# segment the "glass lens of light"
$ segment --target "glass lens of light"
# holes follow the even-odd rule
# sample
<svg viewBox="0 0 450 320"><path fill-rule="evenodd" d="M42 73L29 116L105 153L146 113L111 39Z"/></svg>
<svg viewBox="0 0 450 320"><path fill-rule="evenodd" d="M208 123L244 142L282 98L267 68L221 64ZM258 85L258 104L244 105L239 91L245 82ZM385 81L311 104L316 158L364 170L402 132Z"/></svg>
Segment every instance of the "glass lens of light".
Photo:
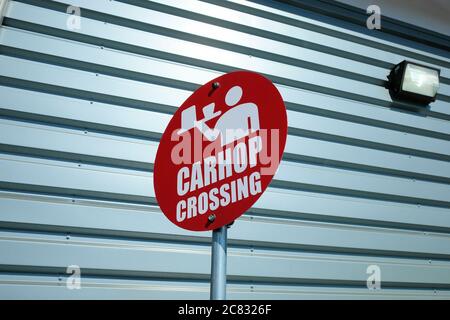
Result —
<svg viewBox="0 0 450 320"><path fill-rule="evenodd" d="M408 63L406 67L402 88L402 90L430 97L434 97L437 93L439 86L439 75L436 70L430 69L412 64Z"/></svg>

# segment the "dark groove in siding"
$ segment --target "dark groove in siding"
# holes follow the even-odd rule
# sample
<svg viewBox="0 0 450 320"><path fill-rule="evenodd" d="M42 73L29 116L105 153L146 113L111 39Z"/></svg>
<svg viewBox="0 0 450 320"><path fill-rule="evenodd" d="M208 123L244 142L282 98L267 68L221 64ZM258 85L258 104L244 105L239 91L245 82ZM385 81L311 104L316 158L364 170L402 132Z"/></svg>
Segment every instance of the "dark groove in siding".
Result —
<svg viewBox="0 0 450 320"><path fill-rule="evenodd" d="M0 114L3 118L15 121L31 120L32 122L44 125L51 124L71 129L78 130L92 129L99 133L142 139L159 142L162 133L156 132L130 129L126 128L74 120L69 120L43 115L42 116L23 112L18 112L6 110L0 108ZM357 163L313 157L291 153L284 153L283 158L288 161L338 168L368 173L372 173L439 183L450 184L450 178L446 177L381 167L361 164ZM135 169L147 171L153 168L152 164L99 157L89 156L55 151L4 145L0 144L0 151L20 155L28 155L48 157L72 161L79 161L83 163L106 165L129 169Z"/></svg>
<svg viewBox="0 0 450 320"><path fill-rule="evenodd" d="M265 217L287 219L302 221L330 223L338 224L346 226L357 226L366 227L387 228L393 230L427 232L440 233L446 236L450 233L450 228L430 225L424 225L390 221L385 221L357 218L331 216L327 215L275 210L253 208L246 212L246 216ZM84 236L109 237L119 238L125 240L152 240L152 239L165 240L161 236L154 233L146 232L121 230L117 229L107 229L91 228L78 226L38 224L37 223L0 221L0 228L11 230L60 233ZM180 242L185 245L187 241L191 244L209 244L209 240L202 238L187 236L182 239L178 240L173 237L166 239L172 242ZM241 241L240 246L245 247Z"/></svg>
<svg viewBox="0 0 450 320"><path fill-rule="evenodd" d="M144 240L157 241L160 243L164 242L168 244L210 246L210 238L191 235L182 235L147 232L112 229L86 228L84 227L50 224L21 223L0 221L0 228L7 231L18 232L49 233L56 235L61 234L65 237L69 233L74 236L102 238L120 240L136 240L140 241ZM257 241L229 239L232 248L237 248L250 250L254 249L263 251L277 249L285 253L294 253L305 252L319 254L334 254L340 249L333 247L328 251L312 246L306 248L284 247L280 244L274 243L271 245L266 242L262 244ZM353 256L370 257L381 257L377 253L372 253L373 250L357 252L353 251L342 252ZM382 257L399 259L404 258L431 258L428 256L417 256L416 254L409 256L404 255L400 256L390 253L385 250ZM433 257L437 260L447 261L441 257ZM301 218L296 220L305 220ZM421 228L420 232L425 230Z"/></svg>
<svg viewBox="0 0 450 320"><path fill-rule="evenodd" d="M239 45L232 44L221 41L167 28L127 19L86 9L83 9L83 16L85 17L108 22L123 26L184 40L191 41L198 43L236 52L286 64L338 76L375 85L385 87L387 81L335 68L305 61L298 59ZM39 0L39 5L54 10L64 12L68 7L64 4L55 2L53 3L42 3L43 0ZM450 97L441 94L436 97L444 101L450 102ZM36 0L17 0L19 1L36 5ZM166 7L165 12L170 12L172 9L166 6L157 4L157 7ZM333 92L341 92L338 90L333 90ZM152 2L144 1L148 4ZM320 92L324 92L322 87ZM285 79L280 77L279 79Z"/></svg>
<svg viewBox="0 0 450 320"><path fill-rule="evenodd" d="M143 27L143 26L148 24L127 19L119 18L129 22L142 24L142 27L138 29L149 31L163 35L184 40L193 41L201 44L208 45L212 44L216 47L269 60L317 71L375 85L385 87L387 81L383 79L379 79L339 69L305 61L298 59L285 56L256 49L233 44L208 38L197 36L191 34L162 27L153 25L149 25L151 29ZM450 102L450 97L445 95L439 94L436 98L445 101ZM118 18L116 16L106 15L107 19L100 19L100 21ZM157 4L158 8L161 6L166 7L165 12L169 13L172 9L169 7ZM99 12L88 10L87 17L91 14L95 15ZM86 9L83 9L83 15L86 16ZM18 0L21 1L29 1L33 2L36 0ZM300 41L299 45L305 41ZM150 2L146 1L145 3L149 4ZM173 9L177 11L181 9ZM159 32L155 30L163 30ZM64 4L64 11L66 7ZM128 26L123 24L118 24L121 25ZM221 21L223 20L215 19Z"/></svg>
<svg viewBox="0 0 450 320"><path fill-rule="evenodd" d="M423 34L417 34L415 35L419 40L431 36L437 39L446 41L449 45L448 49L450 49L450 36L439 32L406 22L389 17L384 17L384 20L386 20L390 23L394 24L400 27L407 29L406 33L407 32L411 32L413 30ZM364 23L367 18L367 13L363 10L341 2L336 5L338 5L348 10L354 11L364 17ZM333 4L337 4L335 2L334 0L321 0L321 1Z"/></svg>
<svg viewBox="0 0 450 320"><path fill-rule="evenodd" d="M437 94L436 97L436 99L438 99L442 101L450 102L450 96L449 96L442 94Z"/></svg>
<svg viewBox="0 0 450 320"><path fill-rule="evenodd" d="M335 195L346 196L358 198L378 200L394 202L429 206L446 208L450 208L450 202L437 200L424 199L412 197L364 191L352 189L348 189L318 185L294 182L283 181L274 179L270 184L270 187L294 190L314 192Z"/></svg>
<svg viewBox="0 0 450 320"><path fill-rule="evenodd" d="M450 208L450 202L444 201L418 198L373 192L369 192L351 189L301 183L276 180L272 180L270 187L292 190L307 191L326 194L345 196L367 199L387 201L395 203L401 203L422 205L445 208ZM136 195L112 193L92 190L86 190L58 187L8 182L0 181L0 187L7 191L34 192L44 194L48 194L70 196L78 196L85 197L96 200L110 200L141 204L156 204L156 199L152 197L138 196Z"/></svg>
<svg viewBox="0 0 450 320"><path fill-rule="evenodd" d="M94 200L110 200L133 204L157 205L156 198L133 195L129 195L96 191L75 189L40 185L33 185L29 184L15 183L0 181L0 187L3 191L22 192L28 192L45 195L55 195L73 197L83 197Z"/></svg>
<svg viewBox="0 0 450 320"><path fill-rule="evenodd" d="M374 119L356 115L329 110L311 106L288 102L285 102L286 108L289 110L310 114L357 123L392 130L426 136L443 140L450 141L450 134L404 125L401 124ZM424 110L414 113L414 116L419 116L426 117Z"/></svg>
<svg viewBox="0 0 450 320"><path fill-rule="evenodd" d="M366 12L361 8L346 4L333 1L325 0L311 2L295 0L275 0L278 2L284 3L334 18L336 18L341 21L346 21L357 25L366 29L366 20L368 16ZM429 30L385 16L383 16L383 25L381 32L407 39L443 50L448 51L450 50L450 42L449 37L443 34ZM375 33L373 36L382 38L379 34Z"/></svg>
<svg viewBox="0 0 450 320"><path fill-rule="evenodd" d="M285 152L283 156L284 160L300 163L310 164L330 167L331 168L337 168L367 173L381 174L382 175L396 177L426 181L441 183L446 184L450 184L450 178L441 176L436 176L432 175L387 168L361 164L352 162L348 162L307 156L289 153Z"/></svg>
<svg viewBox="0 0 450 320"><path fill-rule="evenodd" d="M302 278L274 277L265 277L245 276L227 275L227 281L230 284L250 284L256 286L261 285L268 286L272 285L277 286L312 286L324 288L325 287L338 287L341 289L367 289L367 285L366 280L313 279ZM83 268L83 277L90 278L105 278L127 280L147 280L176 282L178 287L184 282L190 281L197 282L206 282L210 280L210 275L201 273L196 274L192 273L167 273L141 270L143 271L112 269L99 269ZM40 274L49 276L54 275L55 281L54 286L58 287L58 279L62 274L64 278L69 276L66 272L66 267L46 266L8 265L0 265L0 273L6 273L35 275ZM432 283L398 282L391 282L383 281L383 288L390 289L416 290L450 289L450 284Z"/></svg>
<svg viewBox="0 0 450 320"><path fill-rule="evenodd" d="M0 142L0 152L20 156L31 156L37 158L52 160L62 160L79 163L80 166L88 164L89 165L96 165L105 166L123 169L129 169L138 171L149 172L153 172L153 163L148 163L107 157L95 156L83 154L57 151L47 149L1 144Z"/></svg>
<svg viewBox="0 0 450 320"><path fill-rule="evenodd" d="M78 162L86 164L113 166L119 168L150 171L154 168L152 163L125 160L121 159L80 154L12 145L0 144L0 151L12 154L48 158L52 158L56 160L65 160ZM36 117L35 115L21 112L11 112L0 108L0 116L7 116L3 118L15 121L31 120L34 123L45 125L53 124L74 130L78 130L93 129L97 132L104 134L109 134L148 140L158 142L161 136L160 132L145 131L105 125L92 124L80 121L73 120L62 123L59 118L53 119L47 116ZM324 166L368 173L372 173L404 178L448 184L450 184L450 178L446 177L407 171L343 161L314 157L292 153L284 153L283 159L294 162ZM295 130L291 128L290 131Z"/></svg>
<svg viewBox="0 0 450 320"><path fill-rule="evenodd" d="M286 252L296 252L303 251L311 253L325 253L334 254L338 253L367 257L367 256L393 258L399 259L403 258L434 259L442 261L447 261L450 259L450 255L446 254L433 254L422 252L405 251L385 250L358 248L349 248L334 246L325 246L307 245L287 243L281 243L258 241L247 240L229 239L229 245L232 247L239 247L259 249L263 250L268 249L268 250L275 249ZM182 235L147 233L145 239L152 240L158 240L169 241L175 243L186 244L186 241L192 241L192 244L204 244L209 242L208 237L202 238ZM61 232L67 233L69 228L64 230ZM0 269L6 267L6 265L1 265ZM11 272L15 271L11 269L7 270ZM30 268L34 268L37 266L30 266ZM50 232L55 232L55 230L50 230Z"/></svg>
<svg viewBox="0 0 450 320"><path fill-rule="evenodd" d="M31 61L39 62L92 73L108 75L109 76L164 86L190 91L194 91L200 87L200 85L189 82L181 81L149 74L111 67L104 65L91 63L47 54L0 45L0 54L12 57L24 59Z"/></svg>
<svg viewBox="0 0 450 320"><path fill-rule="evenodd" d="M89 129L105 133L135 138L141 138L159 141L162 133L110 125L97 122L88 122L88 121L57 117L47 114L41 114L30 112L19 111L0 107L0 116L6 118L10 118L14 120L29 120L45 124L61 125L68 127L73 127L79 129ZM287 109L289 110L352 122L387 129L404 132L450 141L450 135L444 133L423 129L377 120L373 120L369 118L322 109L290 103L286 103ZM171 106L167 106L163 109L176 109ZM149 109L144 109L150 111Z"/></svg>
<svg viewBox="0 0 450 320"><path fill-rule="evenodd" d="M102 237L127 240L146 240L170 243L184 245L210 245L210 237L200 237L196 236L158 233L127 231L112 229L106 229L88 228L59 225L33 224L27 223L12 223L0 221L0 228L11 231L15 230L21 232L25 231L51 233L56 234L63 233L65 238L68 232L72 235ZM431 254L422 252L412 252L388 250L368 250L361 248L350 248L334 246L320 246L296 244L232 239L231 237L229 244L231 248L251 249L264 251L276 249L283 252L290 253L295 253L304 252L318 254L345 254L357 257L377 257L400 259L404 258L407 259L433 259L446 262L450 260L450 255Z"/></svg>
<svg viewBox="0 0 450 320"><path fill-rule="evenodd" d="M433 159L443 161L450 161L450 156L421 150L402 147L381 143L358 139L318 132L311 131L297 128L289 127L288 129L288 133L293 135L334 142L355 146L387 151L391 152L417 156L420 157Z"/></svg>
<svg viewBox="0 0 450 320"><path fill-rule="evenodd" d="M305 48L360 62L383 68L389 69L393 67L393 64L356 54L343 50L322 45L281 34L268 31L216 18L177 8L149 1L133 0L119 0L117 1L148 9L178 16L193 20L198 21L249 34ZM380 83L380 79L372 78L373 83L376 84Z"/></svg>
<svg viewBox="0 0 450 320"><path fill-rule="evenodd" d="M0 152L7 153L12 155L29 156L45 159L56 160L62 160L76 162L82 165L86 164L106 166L117 168L136 170L147 172L153 172L153 163L127 160L115 158L87 155L88 154L73 153L47 149L28 147L14 145L0 144ZM285 153L282 159L293 162L316 165L361 172L366 173L380 174L380 175L396 177L433 182L450 185L450 178L446 177L399 170L336 160L327 159L289 153Z"/></svg>
<svg viewBox="0 0 450 320"><path fill-rule="evenodd" d="M104 74L110 76L170 87L190 91L194 91L201 85L193 83L152 75L90 63L80 61L21 49L0 45L0 54L18 58L60 66L88 72ZM395 124L378 120L373 120L368 118L341 113L302 105L293 103L286 103L288 109L297 111L304 110L308 113L349 121L395 130L403 132L408 132L440 139L450 141L450 135L413 127Z"/></svg>
<svg viewBox="0 0 450 320"><path fill-rule="evenodd" d="M450 232L450 228L446 227L426 225L408 223L391 221L366 219L362 218L356 218L341 216L336 216L299 212L276 210L272 210L255 208L251 208L245 213L255 216L275 218L284 218L305 221L310 221L330 223L336 223L346 225L369 227L390 228L388 229L407 230L423 232L425 231L449 234Z"/></svg>
<svg viewBox="0 0 450 320"><path fill-rule="evenodd" d="M97 20L134 29L188 41L210 46L243 54L257 57L290 65L335 75L380 86L384 86L386 81L356 73L305 61L298 59L253 48L235 44L190 33L143 22L128 19L108 14L98 12L83 8L82 7L83 17ZM21 2L65 13L67 9L67 5L56 2L48 2L45 0L34 1L36 0L18 0Z"/></svg>
<svg viewBox="0 0 450 320"><path fill-rule="evenodd" d="M176 108L172 107L168 108L165 106L157 105L143 101L129 99L86 91L51 85L24 80L0 76L0 85L41 92L82 99L114 104L129 107L133 107L146 110L158 111L172 114ZM436 153L390 145L340 136L304 130L290 127L289 134L328 141L329 141L375 149L399 153L444 161L450 161L450 156Z"/></svg>
<svg viewBox="0 0 450 320"><path fill-rule="evenodd" d="M88 129L95 132L103 133L118 136L155 141L159 141L162 135L162 133L129 128L110 125L94 122L90 122L66 118L55 117L50 115L44 115L27 112L13 110L0 108L0 117L16 121L22 121L24 120L45 125L61 126L67 128L82 130Z"/></svg>
<svg viewBox="0 0 450 320"><path fill-rule="evenodd" d="M448 114L441 113L432 111L428 111L427 114L428 116L443 120L450 121L450 113Z"/></svg>
<svg viewBox="0 0 450 320"><path fill-rule="evenodd" d="M36 52L0 45L0 54L18 58L60 66L90 72L103 74L111 76L164 86L185 90L194 91L200 86L199 84L176 80L148 74L96 64ZM404 132L404 131L446 140L450 141L450 134L437 133L430 130L420 129L414 127L404 126L378 120L373 120L368 118L315 108L293 103L286 103L288 109L295 110L304 110L311 114L322 115L327 117L360 123Z"/></svg>
<svg viewBox="0 0 450 320"><path fill-rule="evenodd" d="M231 2L218 0L200 0L205 2L218 5L227 8L247 13L297 27L302 28L320 33L366 46L386 51L430 63L442 66L446 68L450 68L450 62L449 62L410 51L393 46L373 41L324 27L308 23L291 18L279 15L262 10ZM385 64L378 66L389 68L393 67Z"/></svg>
<svg viewBox="0 0 450 320"><path fill-rule="evenodd" d="M159 112L169 114L173 114L176 110L176 108L171 106L146 102L146 101L130 99L117 96L102 94L94 92L81 90L59 86L52 85L25 80L1 76L0 77L0 85L16 88L51 94L90 101L113 104L115 105L139 109Z"/></svg>
<svg viewBox="0 0 450 320"><path fill-rule="evenodd" d="M148 9L166 13L189 19L195 20L237 31L243 32L293 45L310 49L361 62L384 68L391 69L394 64L365 56L334 48L325 46L276 33L212 17L181 9L144 0L117 0L117 1ZM341 39L348 40L349 35L322 27L266 12L234 3L217 0L199 0L204 2L266 18L286 24L321 33L327 35L331 33L339 33ZM374 41L366 40L362 44L374 47ZM426 56L420 55L421 59L433 59ZM285 23L292 20L296 23ZM272 19L275 15L279 19ZM411 52L404 50L405 54ZM434 59L443 63L442 60ZM360 41L364 39L358 38ZM450 67L450 63L446 66Z"/></svg>
<svg viewBox="0 0 450 320"><path fill-rule="evenodd" d="M53 36L81 42L106 47L130 53L134 53L142 55L166 60L213 70L226 73L240 69L231 66L208 62L197 59L189 58L178 55L146 48L131 45L109 40L84 35L22 21L9 18L5 18L4 23L7 26L24 30L41 33ZM267 74L263 74L274 82L297 88L303 89L334 96L389 108L405 108L416 109L415 105L404 104L400 105L396 102L392 102L385 100L377 99L361 95L329 88L289 79L275 76ZM421 111L424 114L446 120L450 120L450 115L428 111Z"/></svg>

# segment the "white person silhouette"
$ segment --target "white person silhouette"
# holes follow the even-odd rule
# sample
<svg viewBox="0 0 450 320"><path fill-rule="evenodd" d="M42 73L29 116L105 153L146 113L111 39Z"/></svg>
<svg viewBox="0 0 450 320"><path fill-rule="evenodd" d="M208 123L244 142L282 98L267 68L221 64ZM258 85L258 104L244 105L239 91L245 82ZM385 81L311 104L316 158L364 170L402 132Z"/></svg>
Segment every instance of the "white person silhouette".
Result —
<svg viewBox="0 0 450 320"><path fill-rule="evenodd" d="M202 109L206 118L198 121L194 120L194 126L198 128L209 141L215 141L220 135L221 139L221 146L224 146L232 142L240 139L250 134L250 133L260 129L258 106L253 103L246 103L238 104L242 97L243 93L242 87L234 86L227 93L225 99L225 103L230 108L221 115L214 128L211 128L204 122L218 116L222 113L218 112L212 115L209 114L213 112L214 104L210 104Z"/></svg>

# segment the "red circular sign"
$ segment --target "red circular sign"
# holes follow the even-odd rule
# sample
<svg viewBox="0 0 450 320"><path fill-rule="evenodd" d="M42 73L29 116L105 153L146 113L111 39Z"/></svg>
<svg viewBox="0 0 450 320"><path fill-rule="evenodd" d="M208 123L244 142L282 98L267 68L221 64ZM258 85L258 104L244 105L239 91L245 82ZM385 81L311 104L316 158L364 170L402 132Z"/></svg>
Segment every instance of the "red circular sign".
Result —
<svg viewBox="0 0 450 320"><path fill-rule="evenodd" d="M154 185L156 197L160 208L170 221L182 228L194 231L203 231L216 229L232 222L252 206L263 193L272 179L281 160L287 138L287 118L286 111L281 95L271 81L255 72L237 71L216 78L198 89L186 100L173 116L161 139L154 164Z"/></svg>

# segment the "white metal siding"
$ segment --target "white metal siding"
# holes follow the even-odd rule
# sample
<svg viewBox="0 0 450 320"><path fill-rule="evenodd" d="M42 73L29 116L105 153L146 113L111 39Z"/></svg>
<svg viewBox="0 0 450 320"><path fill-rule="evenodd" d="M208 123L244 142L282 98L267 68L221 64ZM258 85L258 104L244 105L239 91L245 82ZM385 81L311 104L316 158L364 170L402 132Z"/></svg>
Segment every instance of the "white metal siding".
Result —
<svg viewBox="0 0 450 320"><path fill-rule="evenodd" d="M59 0L10 0L0 34L0 298L62 298L205 299L209 297L210 233L192 233L174 227L156 206L152 182L152 166L160 137L173 112L199 85L233 69L248 69L267 75L279 87L288 108L289 136L282 164L270 187L254 207L229 229L228 297L232 299L387 298L450 298L450 58L440 49L423 50L422 44L412 47L380 39L270 6L252 2L235 1L155 0ZM437 101L420 114L397 111L383 85L390 68L404 58L441 68L442 81ZM68 265L80 265L82 273L82 290L68 290L65 286ZM367 266L376 264L381 268L382 291L366 289ZM81 6L81 30L69 31L66 26L68 5Z"/></svg>

